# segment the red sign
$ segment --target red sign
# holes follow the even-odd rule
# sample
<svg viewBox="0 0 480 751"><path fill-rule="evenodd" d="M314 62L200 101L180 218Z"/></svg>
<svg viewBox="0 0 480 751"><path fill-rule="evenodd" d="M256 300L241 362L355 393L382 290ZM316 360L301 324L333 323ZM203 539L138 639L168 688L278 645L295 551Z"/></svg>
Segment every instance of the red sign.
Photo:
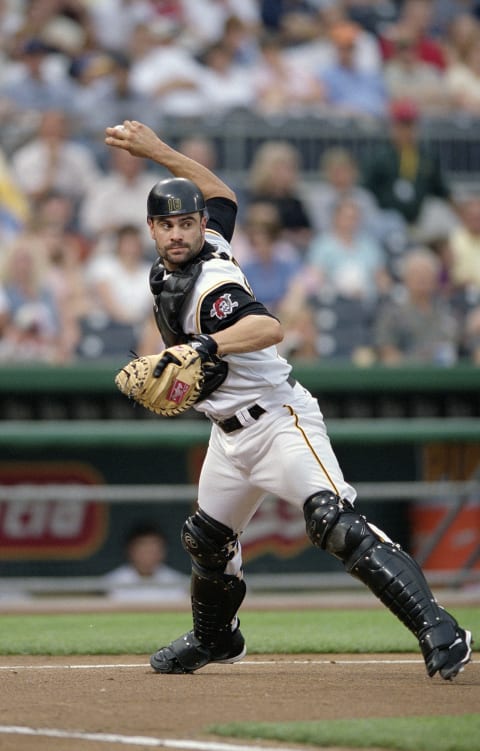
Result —
<svg viewBox="0 0 480 751"><path fill-rule="evenodd" d="M312 544L306 536L303 512L284 500L276 498L269 498L264 501L252 518L241 539L243 560L247 561L269 553L284 558L294 557Z"/></svg>
<svg viewBox="0 0 480 751"><path fill-rule="evenodd" d="M60 489L57 497L46 500L7 500L0 502L0 559L7 560L27 558L53 558L76 559L88 557L98 549L105 538L107 526L108 510L106 505L97 501L74 501L62 498ZM27 485L67 484L91 485L103 484L104 480L97 470L89 465L78 462L13 462L0 464L0 484L6 486Z"/></svg>

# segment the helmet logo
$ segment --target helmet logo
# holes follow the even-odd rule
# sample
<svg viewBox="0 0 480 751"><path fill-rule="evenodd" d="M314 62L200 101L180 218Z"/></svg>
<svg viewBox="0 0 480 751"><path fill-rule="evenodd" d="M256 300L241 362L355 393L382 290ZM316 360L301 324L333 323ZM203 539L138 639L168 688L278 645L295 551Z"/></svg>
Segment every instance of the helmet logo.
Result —
<svg viewBox="0 0 480 751"><path fill-rule="evenodd" d="M238 307L239 303L232 300L230 293L226 293L221 296L214 302L210 311L210 318L217 318L221 320L225 318L232 313L235 307Z"/></svg>
<svg viewBox="0 0 480 751"><path fill-rule="evenodd" d="M176 197L168 197L168 210L169 212L173 212L178 211L182 209L182 202L180 198Z"/></svg>

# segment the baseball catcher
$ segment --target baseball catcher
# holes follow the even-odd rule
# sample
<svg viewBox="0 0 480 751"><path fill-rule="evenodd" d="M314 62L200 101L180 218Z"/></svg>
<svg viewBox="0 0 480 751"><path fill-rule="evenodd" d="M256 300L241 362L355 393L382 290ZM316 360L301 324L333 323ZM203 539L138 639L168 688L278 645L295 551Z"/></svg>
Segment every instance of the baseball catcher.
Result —
<svg viewBox="0 0 480 751"><path fill-rule="evenodd" d="M192 629L152 655L150 664L158 674L191 673L210 663L233 663L245 657L246 649L238 615L246 590L242 566L241 535L267 493L283 498L303 511L307 533L313 545L340 560L346 571L366 585L418 639L428 675L452 680L471 658L471 634L437 603L420 568L412 557L355 509L356 491L344 477L332 447L318 401L292 377L290 364L280 356L276 345L284 338L281 323L256 299L239 265L235 262L230 244L234 231L237 206L234 192L211 171L167 145L147 126L135 121L125 121L123 130L107 127L106 143L162 165L173 175L153 185L147 200L147 220L158 256L149 275L156 320L167 349L153 358L139 358L118 373L117 382L122 391L159 414L176 414L191 406L211 420L211 435L199 482L197 509L185 520L180 537L191 562Z"/></svg>

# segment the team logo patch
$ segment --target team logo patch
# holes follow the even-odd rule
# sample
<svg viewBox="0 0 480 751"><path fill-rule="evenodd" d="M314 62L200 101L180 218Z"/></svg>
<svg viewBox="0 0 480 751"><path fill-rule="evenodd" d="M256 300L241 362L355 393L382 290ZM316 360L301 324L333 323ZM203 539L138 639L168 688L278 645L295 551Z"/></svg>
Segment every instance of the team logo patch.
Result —
<svg viewBox="0 0 480 751"><path fill-rule="evenodd" d="M225 318L232 313L233 309L238 306L238 302L232 300L230 293L223 293L213 304L210 313L210 317L217 318L221 320Z"/></svg>
<svg viewBox="0 0 480 751"><path fill-rule="evenodd" d="M181 381L177 379L173 383L167 395L167 399L177 404L181 404L184 399L190 388L190 384Z"/></svg>

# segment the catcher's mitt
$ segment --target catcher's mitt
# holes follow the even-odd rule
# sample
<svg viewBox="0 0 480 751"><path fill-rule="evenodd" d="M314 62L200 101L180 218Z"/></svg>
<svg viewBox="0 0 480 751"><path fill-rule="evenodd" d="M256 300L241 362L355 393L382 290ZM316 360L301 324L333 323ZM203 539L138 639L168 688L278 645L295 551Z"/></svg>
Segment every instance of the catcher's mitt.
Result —
<svg viewBox="0 0 480 751"><path fill-rule="evenodd" d="M202 359L197 351L188 344L180 344L166 349L158 354L139 357L132 360L115 376L115 383L121 392L154 413L165 416L173 416L184 412L199 400L204 380L204 375Z"/></svg>

